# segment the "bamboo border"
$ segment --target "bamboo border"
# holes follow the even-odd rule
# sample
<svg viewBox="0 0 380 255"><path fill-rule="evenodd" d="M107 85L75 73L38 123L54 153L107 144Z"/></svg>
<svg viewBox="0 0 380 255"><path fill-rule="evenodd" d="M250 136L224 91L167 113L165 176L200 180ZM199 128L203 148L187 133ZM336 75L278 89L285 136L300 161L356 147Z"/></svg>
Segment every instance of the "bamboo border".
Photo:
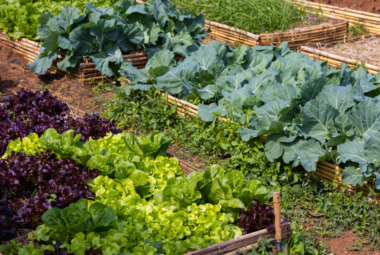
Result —
<svg viewBox="0 0 380 255"><path fill-rule="evenodd" d="M348 21L350 26L357 24L361 24L372 34L380 34L380 15L372 13L362 11L352 10L347 8L343 8L325 4L321 4L304 0L286 0L296 5L301 3L305 4L308 8L313 9L318 9L320 8L323 12L323 16Z"/></svg>
<svg viewBox="0 0 380 255"><path fill-rule="evenodd" d="M338 20L338 23L334 24L329 24L324 28L303 28L299 31L293 32L289 31L265 34L265 33L257 35L244 30L228 26L217 22L205 20L205 24L204 28L208 28L212 30L208 34L214 39L221 42L233 45L237 44L238 46L246 45L251 46L259 45L264 46L272 44L278 46L284 41L288 41L288 47L291 49L295 49L302 45L340 41L347 37L348 33L348 21ZM140 0L136 0L137 3L149 4Z"/></svg>
<svg viewBox="0 0 380 255"><path fill-rule="evenodd" d="M314 60L327 61L329 65L329 66L333 67L337 69L340 69L340 64L343 63L347 64L351 67L358 67L357 64L361 64L361 61L342 57L338 55L319 50L318 49L304 46L301 46L299 50L298 51L303 54L307 55ZM380 70L380 67L378 66L373 65L369 64L365 64L365 67L369 73L373 74L377 74Z"/></svg>
<svg viewBox="0 0 380 255"><path fill-rule="evenodd" d="M210 28L212 31L208 34L214 39L223 42L231 44L254 46L259 45L264 46L272 44L278 46L284 41L288 41L290 49L295 49L303 45L341 41L348 35L348 21L340 20L335 24L326 24L324 28L303 28L298 30L263 34L257 35L248 32L215 22L209 21L206 20L205 28Z"/></svg>
<svg viewBox="0 0 380 255"><path fill-rule="evenodd" d="M24 38L17 40L13 38L7 40L7 36L5 32L0 32L0 49L4 46L10 49L14 52L19 54L23 56L29 63L34 61L36 56L40 53L40 43ZM84 84L92 84L92 78L95 81L103 81L108 79L108 77L101 75L99 71L95 67L95 65L90 58L84 58L80 61L79 66L80 66L79 70L73 71L61 71L56 67L56 63L65 57L58 55L58 60L54 62L52 67L47 72L56 73L58 72L63 73L71 73L73 77L80 80ZM125 63L126 62L130 62L135 68L141 69L145 67L148 61L148 53L137 52L133 52L122 56ZM182 57L176 56L174 59L178 62Z"/></svg>

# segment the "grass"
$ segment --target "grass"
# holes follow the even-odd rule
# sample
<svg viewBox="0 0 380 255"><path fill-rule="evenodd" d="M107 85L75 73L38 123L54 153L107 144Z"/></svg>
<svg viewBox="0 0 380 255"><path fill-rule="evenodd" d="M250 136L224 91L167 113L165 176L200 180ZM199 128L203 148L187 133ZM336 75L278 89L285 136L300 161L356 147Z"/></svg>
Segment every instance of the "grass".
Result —
<svg viewBox="0 0 380 255"><path fill-rule="evenodd" d="M379 235L380 213L380 207L376 206L370 202L371 196L364 196L359 192L351 192L347 189L341 190L337 189L335 184L323 182L314 178L307 178L295 185L289 185L281 188L281 205L282 215L286 216L292 221L296 221L299 226L302 226L304 232L309 239L314 239L317 237L323 237L328 239L338 237L348 231L354 231L357 235L351 242L352 248L345 247L346 250L365 251L378 249L376 243ZM323 214L318 218L311 216L310 212Z"/></svg>
<svg viewBox="0 0 380 255"><path fill-rule="evenodd" d="M365 28L363 24L355 23L355 24L349 27L349 34L354 37L361 36L369 34L369 31Z"/></svg>
<svg viewBox="0 0 380 255"><path fill-rule="evenodd" d="M307 21L307 13L306 8L303 4L297 6L287 1L281 0L242 0L238 1L230 0L199 0L195 1L191 0L172 0L172 3L183 9L196 12L203 12L206 16L207 20L218 22L232 27L244 29L245 31L257 34L289 29L294 27L298 23Z"/></svg>

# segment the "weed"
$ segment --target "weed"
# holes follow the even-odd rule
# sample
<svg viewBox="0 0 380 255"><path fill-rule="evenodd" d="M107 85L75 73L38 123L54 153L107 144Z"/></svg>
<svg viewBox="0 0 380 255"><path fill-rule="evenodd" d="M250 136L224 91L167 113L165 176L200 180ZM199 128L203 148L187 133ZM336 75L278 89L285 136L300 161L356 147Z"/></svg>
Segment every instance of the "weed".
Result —
<svg viewBox="0 0 380 255"><path fill-rule="evenodd" d="M353 25L349 27L349 34L352 36L360 36L367 35L369 32L364 26L363 24L355 23Z"/></svg>

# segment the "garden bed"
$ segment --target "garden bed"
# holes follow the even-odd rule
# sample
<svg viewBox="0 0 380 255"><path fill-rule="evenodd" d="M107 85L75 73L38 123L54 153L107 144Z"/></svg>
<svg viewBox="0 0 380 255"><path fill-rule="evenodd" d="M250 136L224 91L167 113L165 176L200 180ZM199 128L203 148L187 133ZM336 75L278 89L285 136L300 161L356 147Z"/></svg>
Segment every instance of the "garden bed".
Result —
<svg viewBox="0 0 380 255"><path fill-rule="evenodd" d="M340 185L336 187L340 189L343 184L342 179L342 172L345 170L340 167L325 161L319 161L316 165L316 171L309 172L305 170L305 173L308 173L315 177L321 178L322 180L327 182L331 181ZM176 107L176 113L184 117L188 116L191 117L198 115L198 107L195 105L190 103L166 94L161 94L159 95L165 98L168 105ZM362 191L365 196L370 192L370 187L372 188L375 180L368 180L368 185L363 186L355 185L357 186L348 185L348 189L352 191ZM180 160L181 167L183 168L186 174L196 171L201 171L193 167L182 160ZM263 143L267 140L266 136L262 135L258 137L258 141ZM377 201L373 201L376 205L380 206L380 196L379 194ZM219 121L231 121L224 118L219 117Z"/></svg>
<svg viewBox="0 0 380 255"><path fill-rule="evenodd" d="M247 45L251 46L260 45L262 46L271 45L279 46L282 42L287 41L289 49L295 49L303 45L341 41L348 35L348 22L339 20L330 19L329 21L318 25L313 25L291 29L287 31L281 32L258 34L260 35L252 34L240 29L233 28L216 22L206 21L206 26L204 27L211 29L210 35L213 39L233 45L240 45L238 46Z"/></svg>
<svg viewBox="0 0 380 255"><path fill-rule="evenodd" d="M350 26L357 26L357 24L363 25L366 29L366 30L372 34L380 34L380 19L379 12L380 8L379 4L374 2L370 3L359 3L356 1L350 2L353 4L348 4L349 1L339 1L339 6L344 5L345 8L320 3L301 0L290 0L297 5L301 3L306 4L307 7L312 10L320 10L323 12L323 16L348 21ZM358 10L353 9L358 6L362 7ZM368 12L369 8L374 12ZM362 11L364 6L366 11ZM377 9L373 10L376 5ZM332 4L337 3L336 1Z"/></svg>
<svg viewBox="0 0 380 255"><path fill-rule="evenodd" d="M40 53L40 45L39 43L25 38L18 40L12 38L9 40L6 39L6 34L2 32L0 35L0 49L5 46L11 49L15 52L23 56L29 63L35 61L35 57ZM53 73L59 72L64 73L71 73L73 77L77 79L85 84L92 84L94 80L96 82L105 80L106 76L100 74L100 72L95 68L95 64L93 62L90 58L84 58L80 60L79 69L75 71L68 71L64 72L58 69L56 65L57 62L47 71ZM148 62L148 54L141 52L134 52L122 56L125 63L129 62L135 67L139 69L145 68L145 67ZM182 57L177 55L174 59L178 62ZM58 56L58 62L63 60L63 56Z"/></svg>
<svg viewBox="0 0 380 255"><path fill-rule="evenodd" d="M340 64L344 63L354 68L361 66L367 69L368 72L375 74L380 71L380 52L379 48L380 44L380 36L367 36L365 37L358 37L348 41L329 44L323 44L305 47L305 45L299 49L299 52L307 55L315 60L327 61L330 66L340 70Z"/></svg>
<svg viewBox="0 0 380 255"><path fill-rule="evenodd" d="M214 165L202 172L195 168L182 170L180 161L163 156L172 140L155 131L147 137L136 137L132 134L121 134L121 130L115 128L114 124L97 116L85 115L85 112L70 106L54 97L47 91L35 93L29 90L24 90L7 98L1 106L1 123L3 127L20 126L16 134L10 127L5 134L1 134L2 160L0 160L2 183L0 192L3 196L0 219L4 230L0 234L2 243L21 231L30 231L29 237L39 244L41 240L38 232L43 228L56 229L56 225L50 223L50 217L62 218L59 229L69 238L65 238L69 254L91 254L92 249L97 252L107 246L109 242L99 243L94 248L91 243L82 248L84 253L78 253L69 242L74 236L67 230L72 222L67 220L65 213L80 205L83 210L89 210L93 216L95 206L111 217L109 222L106 220L98 231L99 225L89 228L75 228L76 233L87 234L90 239L94 233L110 230L108 236L119 232L109 223L117 220L116 211L127 219L138 212L140 208L135 208L132 215L127 212L124 205L130 200L116 199L119 203L107 202L107 193L96 191L100 189L115 190L113 185L124 186L128 197L141 204L144 198L146 208L142 209L140 217L144 216L145 209L160 210L161 203L174 203L166 200L175 185L185 185L196 178L197 182L204 178L207 189L205 194L212 196L210 177L211 171L217 175L213 178L224 178L225 172L221 167ZM204 210L199 215L210 217L210 213L215 212L214 223L203 230L216 228L224 233L214 233L208 242L204 243L201 233L197 234L199 245L194 245L180 237L183 254L185 250L191 254L219 254L223 253L238 254L237 249L247 251L258 245L256 240L275 236L278 241L288 238L291 224L285 219L281 219L279 193L273 195L275 210L265 205L261 207L267 215L270 225L247 227L247 223L240 225L236 208L230 217L225 217L222 208L230 208L227 204L220 204L216 199L203 195L207 202L198 205L201 194L199 190L196 197L183 206L174 205L183 217L193 212L196 218L198 209ZM252 203L259 205L268 201L268 190L264 187L258 191L262 184L257 181L245 182L242 173L234 171L225 177L231 175L235 181L241 180L234 190L240 187L249 198L237 196L234 201L242 208L247 207ZM109 165L97 160L98 154L108 150L104 157L120 157L116 162ZM30 244L28 248L21 247L24 243L11 249L46 249L53 250L53 246L44 246L37 248ZM23 167L27 167L28 177L15 174L10 177L9 172L19 173ZM18 217L25 217L25 221L18 219L17 224L14 220L13 213L17 208ZM50 243L57 240L53 233L48 239L44 237L43 241ZM44 190L56 199L50 200L39 193ZM44 169L44 176L36 179L41 165ZM142 197L148 193L160 192L162 198L150 195ZM198 172L187 179L183 174L187 172ZM188 231L197 231L191 227L187 230L185 239L192 237ZM157 249L175 249L175 247L159 245ZM203 223L187 223L191 218L184 218L184 224L194 225ZM20 197L25 197L25 202L21 205L17 202ZM0 246L0 252L11 248L11 246ZM153 243L143 249L156 249ZM54 186L45 186L53 181L60 184ZM77 185L74 192L70 188L73 182ZM159 229L169 226L154 222L159 225ZM11 185L16 180L23 185ZM20 125L21 116L26 123ZM241 235L244 229L250 234ZM114 245L124 246L115 240ZM38 105L38 108L30 108L30 105ZM79 198L78 190L84 191ZM171 185L165 180L171 178ZM94 203L87 202L93 197ZM157 231L165 235L166 231ZM136 249L140 249L141 245L136 245ZM163 238L163 243L170 242ZM69 146L60 147L64 143ZM22 162L30 162L27 166ZM70 192L70 197L64 192ZM36 193L30 194L33 189ZM36 232L31 231L37 227Z"/></svg>

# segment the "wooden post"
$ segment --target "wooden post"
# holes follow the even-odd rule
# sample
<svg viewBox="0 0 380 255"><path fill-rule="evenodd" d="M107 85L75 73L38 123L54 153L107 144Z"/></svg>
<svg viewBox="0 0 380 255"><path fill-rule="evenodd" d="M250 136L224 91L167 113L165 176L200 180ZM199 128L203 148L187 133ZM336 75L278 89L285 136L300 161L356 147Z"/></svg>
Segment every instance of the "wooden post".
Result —
<svg viewBox="0 0 380 255"><path fill-rule="evenodd" d="M273 195L274 210L275 216L275 239L277 243L277 250L280 251L281 249L281 238L282 240L281 231L281 221L280 202L280 193L278 192L274 192Z"/></svg>

